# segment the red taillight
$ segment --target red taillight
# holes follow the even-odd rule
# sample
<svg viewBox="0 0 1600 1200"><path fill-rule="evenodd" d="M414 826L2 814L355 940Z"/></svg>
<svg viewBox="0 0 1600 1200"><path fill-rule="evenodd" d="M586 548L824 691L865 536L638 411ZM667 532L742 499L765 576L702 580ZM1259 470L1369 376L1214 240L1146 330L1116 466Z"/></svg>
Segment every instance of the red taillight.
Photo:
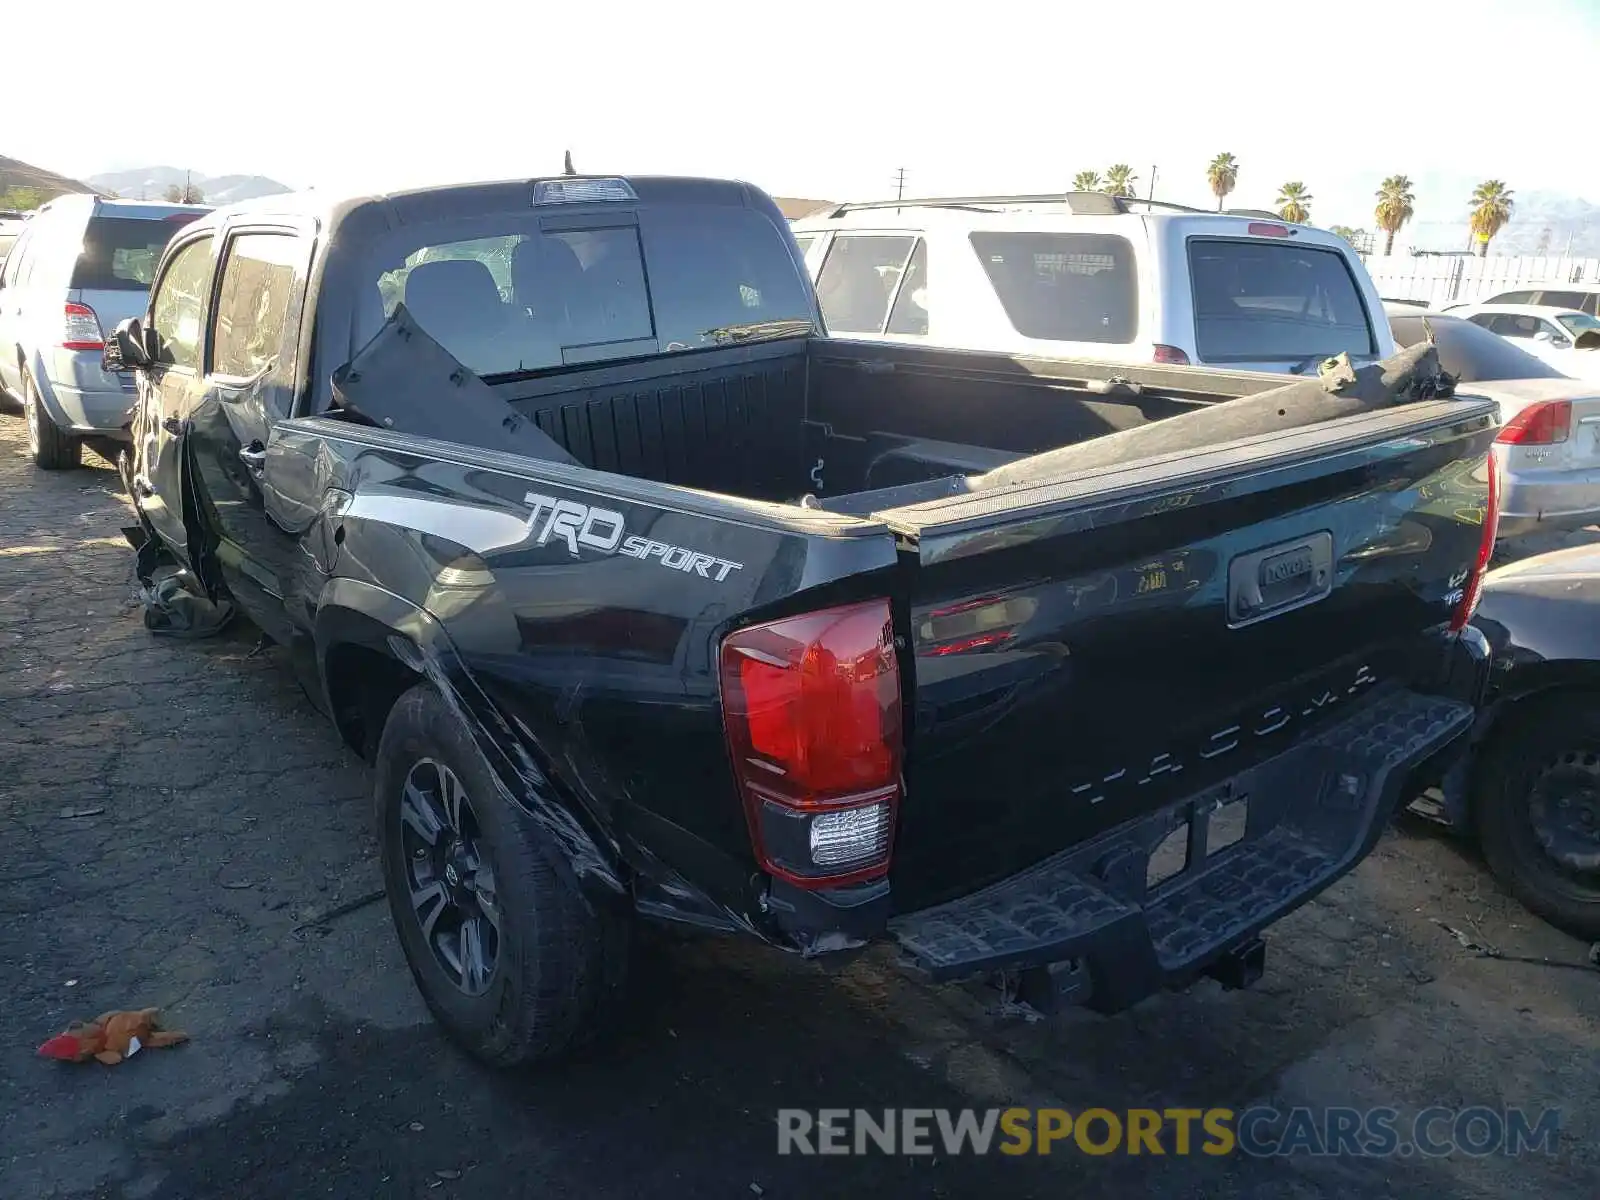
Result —
<svg viewBox="0 0 1600 1200"><path fill-rule="evenodd" d="M1520 445L1546 445L1563 443L1569 438L1571 429L1572 406L1570 399L1530 404L1504 424L1496 439L1497 443Z"/></svg>
<svg viewBox="0 0 1600 1200"><path fill-rule="evenodd" d="M1182 365L1190 365L1189 355L1182 349L1174 346L1162 344L1156 344L1153 348L1153 361L1159 364Z"/></svg>
<svg viewBox="0 0 1600 1200"><path fill-rule="evenodd" d="M1287 226L1261 222L1250 222L1246 228L1249 235L1281 238L1290 236L1291 231Z"/></svg>
<svg viewBox="0 0 1600 1200"><path fill-rule="evenodd" d="M1451 632L1461 632L1472 618L1480 599L1484 577L1492 556L1497 534L1500 500L1499 465L1492 452L1486 459L1487 481L1487 494L1485 512L1476 559L1463 586L1462 595L1452 615L1449 625Z"/></svg>
<svg viewBox="0 0 1600 1200"><path fill-rule="evenodd" d="M104 347L103 335L96 313L89 306L68 302L64 308L63 338L60 344L63 349L74 350L100 350Z"/></svg>
<svg viewBox="0 0 1600 1200"><path fill-rule="evenodd" d="M802 887L834 886L880 876L887 871L901 790L902 741L900 680L888 601L878 600L750 626L730 634L721 645L720 670L725 728L756 854L763 869Z"/></svg>

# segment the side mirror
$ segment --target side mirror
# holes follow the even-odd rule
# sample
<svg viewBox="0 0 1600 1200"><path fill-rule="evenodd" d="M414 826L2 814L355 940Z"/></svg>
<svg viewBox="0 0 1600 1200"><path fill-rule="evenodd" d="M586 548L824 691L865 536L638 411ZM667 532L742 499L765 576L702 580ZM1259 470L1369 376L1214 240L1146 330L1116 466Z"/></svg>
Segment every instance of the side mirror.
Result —
<svg viewBox="0 0 1600 1200"><path fill-rule="evenodd" d="M1550 331L1541 329L1534 333L1533 341L1546 344L1553 344L1555 341L1555 337Z"/></svg>
<svg viewBox="0 0 1600 1200"><path fill-rule="evenodd" d="M114 373L126 372L150 366L152 361L147 349L142 322L137 318L128 318L118 324L102 349L102 366L104 370Z"/></svg>

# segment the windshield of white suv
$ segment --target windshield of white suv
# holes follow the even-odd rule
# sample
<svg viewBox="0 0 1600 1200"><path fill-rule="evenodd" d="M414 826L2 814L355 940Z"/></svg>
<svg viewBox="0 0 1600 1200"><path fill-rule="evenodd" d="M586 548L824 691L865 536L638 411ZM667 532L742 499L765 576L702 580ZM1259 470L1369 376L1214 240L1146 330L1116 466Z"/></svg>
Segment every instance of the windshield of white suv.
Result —
<svg viewBox="0 0 1600 1200"><path fill-rule="evenodd" d="M1375 356L1377 348L1364 303L1344 257L1335 250L1268 239L1241 241L1193 238L1188 244L1199 358L1206 362L1295 361L1332 356L1344 352L1357 356Z"/></svg>

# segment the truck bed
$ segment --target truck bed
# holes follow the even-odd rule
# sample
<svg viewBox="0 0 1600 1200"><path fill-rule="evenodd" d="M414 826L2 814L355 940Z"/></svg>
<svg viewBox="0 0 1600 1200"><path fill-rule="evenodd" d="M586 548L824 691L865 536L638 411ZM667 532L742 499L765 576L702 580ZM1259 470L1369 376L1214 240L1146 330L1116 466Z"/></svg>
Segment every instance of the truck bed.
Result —
<svg viewBox="0 0 1600 1200"><path fill-rule="evenodd" d="M580 465L637 479L764 501L792 502L803 496L832 497L982 471L1025 457L1140 426L1281 385L1281 381L1243 373L1149 368L1129 387L1127 366L1021 359L928 347L811 339L768 343L602 367L495 385L492 402L484 388L483 405L509 404ZM417 409L392 393L376 399L398 427L415 429L445 381L416 377ZM364 392L347 384L341 393L353 408L369 405ZM491 449L506 448L493 429Z"/></svg>

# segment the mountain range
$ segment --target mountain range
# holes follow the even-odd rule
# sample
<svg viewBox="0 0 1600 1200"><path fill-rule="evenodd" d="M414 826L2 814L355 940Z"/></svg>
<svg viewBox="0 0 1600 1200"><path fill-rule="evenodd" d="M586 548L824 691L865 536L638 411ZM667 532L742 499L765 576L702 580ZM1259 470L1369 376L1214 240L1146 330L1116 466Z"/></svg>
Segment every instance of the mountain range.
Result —
<svg viewBox="0 0 1600 1200"><path fill-rule="evenodd" d="M87 183L57 174L21 161L0 155L0 196L13 188L35 190L45 194L46 198L69 193L88 193L96 190Z"/></svg>
<svg viewBox="0 0 1600 1200"><path fill-rule="evenodd" d="M91 175L87 181L97 190L114 193L125 199L161 199L169 186L183 187L187 183L200 191L205 204L219 205L292 191L287 185L263 176L234 174L211 176L200 172L167 166L150 166Z"/></svg>

